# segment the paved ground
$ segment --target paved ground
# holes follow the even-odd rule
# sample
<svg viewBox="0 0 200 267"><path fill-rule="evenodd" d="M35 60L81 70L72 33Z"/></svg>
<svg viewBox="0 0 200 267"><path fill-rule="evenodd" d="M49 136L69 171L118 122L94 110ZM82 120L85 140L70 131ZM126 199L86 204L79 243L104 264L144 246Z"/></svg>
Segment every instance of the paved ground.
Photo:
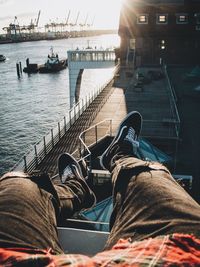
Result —
<svg viewBox="0 0 200 267"><path fill-rule="evenodd" d="M153 68L143 68L134 72L132 77L127 76L128 69L122 67L120 74L118 78L114 84L114 90L109 99L98 114L93 123L97 123L107 118L111 118L113 122L113 131L116 131L117 128L122 119L126 116L126 114L133 110L138 110L142 114L143 118L143 126L141 135L151 140L156 144L160 144L162 139L162 143L169 144L171 139L173 142L173 148L174 146L174 141L177 137L175 130L174 123L177 119L172 110L171 105L171 96L169 93L169 87L165 78L158 80L153 80L143 85L143 90L137 90L133 87L136 82L136 74L138 71L143 73L146 78L148 70ZM153 69L157 71L161 71L160 68ZM169 150L164 152L175 152Z"/></svg>

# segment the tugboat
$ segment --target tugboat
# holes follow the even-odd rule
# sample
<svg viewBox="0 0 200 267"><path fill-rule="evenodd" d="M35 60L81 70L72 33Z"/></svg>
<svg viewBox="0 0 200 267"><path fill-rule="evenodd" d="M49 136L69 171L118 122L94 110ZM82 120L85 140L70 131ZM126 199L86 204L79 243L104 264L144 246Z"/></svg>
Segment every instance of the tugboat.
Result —
<svg viewBox="0 0 200 267"><path fill-rule="evenodd" d="M6 57L4 55L0 54L0 62L4 62L6 59Z"/></svg>
<svg viewBox="0 0 200 267"><path fill-rule="evenodd" d="M39 72L42 73L50 73L57 72L66 68L67 66L67 59L59 59L58 54L56 54L53 52L53 48L51 48L51 53L52 54L48 55L48 58L45 64L40 67L39 68Z"/></svg>

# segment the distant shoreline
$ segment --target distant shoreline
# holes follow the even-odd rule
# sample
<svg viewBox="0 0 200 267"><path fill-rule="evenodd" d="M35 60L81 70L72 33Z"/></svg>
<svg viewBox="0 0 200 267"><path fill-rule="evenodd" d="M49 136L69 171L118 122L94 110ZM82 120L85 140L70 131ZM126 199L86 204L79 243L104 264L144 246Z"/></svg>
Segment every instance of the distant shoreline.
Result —
<svg viewBox="0 0 200 267"><path fill-rule="evenodd" d="M66 32L50 32L44 33L46 32L41 32L24 35L20 34L15 35L7 36L0 34L0 44L9 44L23 42L37 41L50 40L55 40L71 38L85 37L96 36L104 34L117 34L118 30L116 29L112 29L108 30L94 30L86 31Z"/></svg>

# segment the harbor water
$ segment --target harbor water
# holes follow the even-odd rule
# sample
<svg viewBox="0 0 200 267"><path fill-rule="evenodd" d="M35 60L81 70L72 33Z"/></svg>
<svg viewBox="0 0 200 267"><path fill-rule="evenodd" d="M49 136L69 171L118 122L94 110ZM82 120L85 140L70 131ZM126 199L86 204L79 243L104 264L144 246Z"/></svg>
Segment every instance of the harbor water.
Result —
<svg viewBox="0 0 200 267"><path fill-rule="evenodd" d="M41 74L37 73L33 74L29 74L23 73L19 79L16 71L16 63L21 61L22 67L25 67L26 58L29 58L31 63L43 64L46 60L50 51L51 46L56 54L57 52L60 58L67 57L67 50L74 49L84 49L88 46L99 49L106 48L111 48L119 46L119 39L117 35L103 35L95 37L74 38L58 40L29 42L0 45L0 53L7 57L6 61L0 63L0 175L10 170L24 155L33 149L34 144L40 141L42 137L49 133L50 129L54 128L57 124L66 114L69 109L69 76L68 69L63 70L58 73ZM84 70L80 93L80 98L82 98L95 88L103 84L108 76L112 71L112 69L95 69L91 70Z"/></svg>

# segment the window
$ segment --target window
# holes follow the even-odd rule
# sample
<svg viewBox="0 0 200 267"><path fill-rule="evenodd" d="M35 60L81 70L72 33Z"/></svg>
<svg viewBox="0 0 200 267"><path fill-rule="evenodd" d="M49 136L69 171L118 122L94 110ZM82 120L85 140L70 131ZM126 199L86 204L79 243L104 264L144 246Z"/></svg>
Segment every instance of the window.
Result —
<svg viewBox="0 0 200 267"><path fill-rule="evenodd" d="M129 44L130 48L131 49L133 49L131 50L135 49L135 39L130 39L130 46Z"/></svg>
<svg viewBox="0 0 200 267"><path fill-rule="evenodd" d="M166 14L157 14L157 24L167 24L168 22L168 15Z"/></svg>
<svg viewBox="0 0 200 267"><path fill-rule="evenodd" d="M166 44L165 40L161 40L160 43L160 49L163 50L166 48Z"/></svg>
<svg viewBox="0 0 200 267"><path fill-rule="evenodd" d="M200 24L200 13L195 13L194 15L196 22L196 24Z"/></svg>
<svg viewBox="0 0 200 267"><path fill-rule="evenodd" d="M179 24L187 24L188 22L188 15L186 14L176 14L176 23Z"/></svg>
<svg viewBox="0 0 200 267"><path fill-rule="evenodd" d="M146 14L139 14L137 17L137 23L140 24L148 24L148 15Z"/></svg>

